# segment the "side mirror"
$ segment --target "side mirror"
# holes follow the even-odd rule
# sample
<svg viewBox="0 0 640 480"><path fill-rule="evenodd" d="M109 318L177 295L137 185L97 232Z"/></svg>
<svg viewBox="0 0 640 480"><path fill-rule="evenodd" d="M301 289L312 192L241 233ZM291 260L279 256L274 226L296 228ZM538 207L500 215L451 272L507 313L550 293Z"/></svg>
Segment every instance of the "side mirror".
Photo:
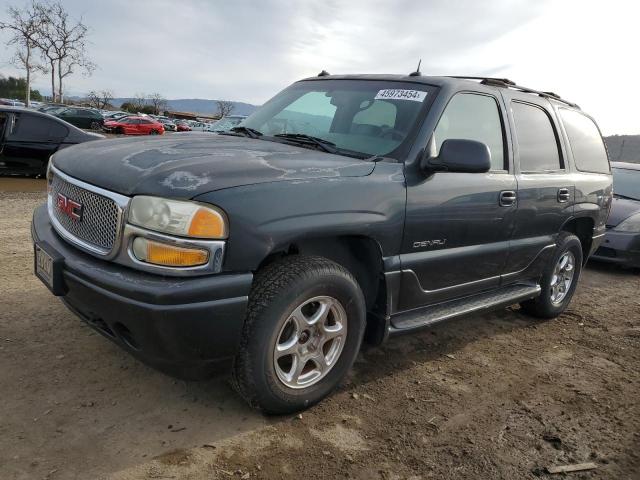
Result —
<svg viewBox="0 0 640 480"><path fill-rule="evenodd" d="M432 171L442 171L466 173L484 173L490 170L491 166L491 154L488 146L484 143L473 140L461 139L447 139L442 143L438 157L426 157L421 165L425 170Z"/></svg>

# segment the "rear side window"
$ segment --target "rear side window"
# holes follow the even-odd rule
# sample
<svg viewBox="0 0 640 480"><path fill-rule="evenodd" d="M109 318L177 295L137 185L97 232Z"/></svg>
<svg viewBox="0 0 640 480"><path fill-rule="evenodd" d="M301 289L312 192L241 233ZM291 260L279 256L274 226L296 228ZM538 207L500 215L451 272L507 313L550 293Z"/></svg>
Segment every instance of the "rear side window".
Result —
<svg viewBox="0 0 640 480"><path fill-rule="evenodd" d="M475 140L486 144L489 148L491 155L491 170L506 170L504 159L503 128L497 102L493 97L485 95L468 93L459 93L453 97L447 106L434 132L437 153L439 153L441 145L448 139L454 139Z"/></svg>
<svg viewBox="0 0 640 480"><path fill-rule="evenodd" d="M561 108L559 112L567 134L577 169L583 171L601 173L609 173L610 171L608 159L603 140L595 123L588 117L576 111Z"/></svg>
<svg viewBox="0 0 640 480"><path fill-rule="evenodd" d="M537 106L518 102L513 102L511 106L514 120L520 161L520 171L525 172L534 172L555 171L563 168L560 155L556 133L549 116L545 110Z"/></svg>

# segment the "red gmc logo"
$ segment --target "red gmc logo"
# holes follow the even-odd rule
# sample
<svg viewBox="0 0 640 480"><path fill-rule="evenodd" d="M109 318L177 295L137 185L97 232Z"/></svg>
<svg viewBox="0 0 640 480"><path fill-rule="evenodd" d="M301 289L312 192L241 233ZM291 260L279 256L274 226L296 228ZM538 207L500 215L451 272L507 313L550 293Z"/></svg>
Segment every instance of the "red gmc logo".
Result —
<svg viewBox="0 0 640 480"><path fill-rule="evenodd" d="M57 194L56 206L59 210L68 216L75 221L80 222L82 219L83 205L71 199L60 193Z"/></svg>

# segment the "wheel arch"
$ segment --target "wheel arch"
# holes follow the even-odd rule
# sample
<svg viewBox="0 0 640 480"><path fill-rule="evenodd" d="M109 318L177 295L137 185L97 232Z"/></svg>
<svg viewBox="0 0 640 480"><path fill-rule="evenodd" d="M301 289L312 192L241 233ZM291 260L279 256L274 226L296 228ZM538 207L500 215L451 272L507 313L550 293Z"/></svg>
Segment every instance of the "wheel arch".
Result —
<svg viewBox="0 0 640 480"><path fill-rule="evenodd" d="M303 238L291 241L286 244L273 249L260 263L258 271L275 261L290 255L311 255L324 257L337 263L345 268L353 275L363 292L367 309L367 331L364 337L372 343L380 343L377 339L382 338L382 334L378 331L381 327L381 319L385 317L387 299L386 284L384 276L383 251L381 245L371 237L359 235L344 235L338 236Z"/></svg>
<svg viewBox="0 0 640 480"><path fill-rule="evenodd" d="M570 218L562 227L560 231L564 231L572 233L577 236L581 243L583 255L583 264L585 264L589 256L593 240L593 235L595 224L595 220L590 216L583 216Z"/></svg>

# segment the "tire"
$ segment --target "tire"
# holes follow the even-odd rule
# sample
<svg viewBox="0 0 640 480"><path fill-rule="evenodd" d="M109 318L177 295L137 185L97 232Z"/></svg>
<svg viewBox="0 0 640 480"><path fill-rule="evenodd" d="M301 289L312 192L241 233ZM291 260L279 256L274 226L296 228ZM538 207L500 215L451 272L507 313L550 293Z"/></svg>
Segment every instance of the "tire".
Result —
<svg viewBox="0 0 640 480"><path fill-rule="evenodd" d="M119 128L116 128L114 133L117 134L121 135L125 133L123 129L121 127L117 127Z"/></svg>
<svg viewBox="0 0 640 480"><path fill-rule="evenodd" d="M93 130L99 130L101 129L101 125L99 122L95 121L90 124L90 129Z"/></svg>
<svg viewBox="0 0 640 480"><path fill-rule="evenodd" d="M554 318L562 314L569 304L575 291L582 270L583 256L581 242L576 236L568 232L561 232L558 237L556 250L553 258L545 269L541 281L541 294L537 298L520 303L523 311L532 316L547 319ZM556 275L557 269L564 258L573 259L573 271L569 285L564 290L564 295L553 301L554 284L559 285L563 283L560 279L566 277L566 273L560 271L560 275Z"/></svg>
<svg viewBox="0 0 640 480"><path fill-rule="evenodd" d="M160 133L156 130L151 130L150 133L150 135L157 135Z"/></svg>
<svg viewBox="0 0 640 480"><path fill-rule="evenodd" d="M232 371L232 383L237 392L252 406L270 414L282 414L295 412L315 404L331 393L343 379L355 360L360 348L365 328L366 307L363 294L354 277L343 267L323 257L305 256L290 256L273 263L257 273L250 293L247 313L240 346ZM305 323L314 313L315 307L331 309L327 317L308 328L317 328L305 337L305 331L300 331L291 315L295 311L301 314L306 308ZM304 350L291 356L284 355L276 360L277 349L286 343L283 339L292 325L294 330L291 336L293 349ZM338 354L322 374L317 361L304 359L307 353L307 344L311 353L322 359ZM334 339L324 340L323 334L318 331L340 326L345 336L338 342ZM288 384L284 378L286 370L295 371L294 357L299 358L302 373ZM340 345L339 350L333 350L335 345Z"/></svg>

